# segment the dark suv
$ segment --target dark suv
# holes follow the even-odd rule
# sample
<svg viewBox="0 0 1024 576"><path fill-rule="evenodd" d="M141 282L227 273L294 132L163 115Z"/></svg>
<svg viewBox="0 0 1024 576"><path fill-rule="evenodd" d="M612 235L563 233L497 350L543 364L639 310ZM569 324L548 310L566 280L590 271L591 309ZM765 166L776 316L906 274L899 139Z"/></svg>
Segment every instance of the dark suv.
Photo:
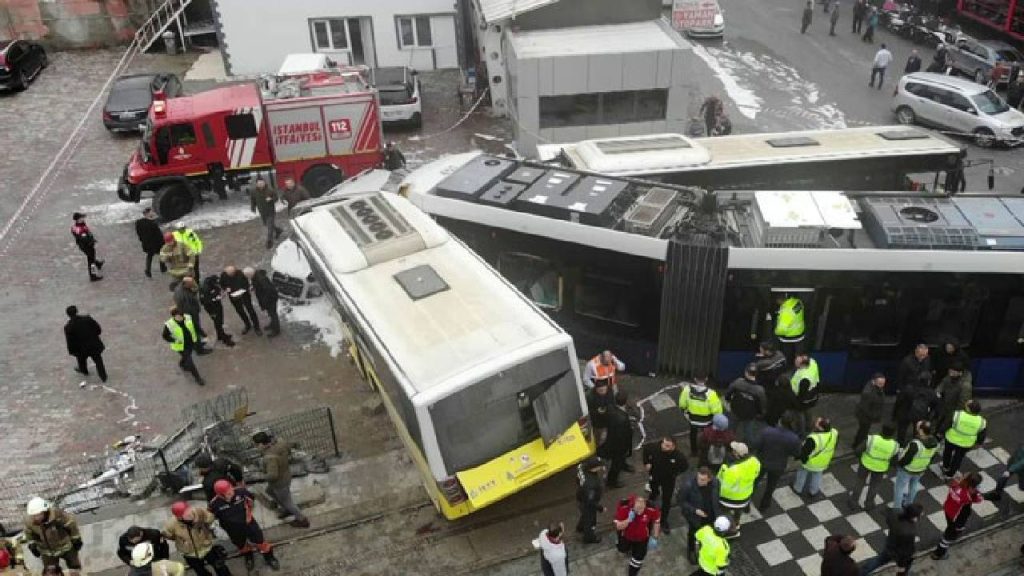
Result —
<svg viewBox="0 0 1024 576"><path fill-rule="evenodd" d="M49 64L47 55L42 46L37 43L23 40L0 40L0 87L12 90L24 90L33 79Z"/></svg>
<svg viewBox="0 0 1024 576"><path fill-rule="evenodd" d="M102 111L103 124L109 131L138 131L145 125L149 109L157 92L162 92L166 99L182 96L182 84L175 74L159 73L121 76L114 82Z"/></svg>

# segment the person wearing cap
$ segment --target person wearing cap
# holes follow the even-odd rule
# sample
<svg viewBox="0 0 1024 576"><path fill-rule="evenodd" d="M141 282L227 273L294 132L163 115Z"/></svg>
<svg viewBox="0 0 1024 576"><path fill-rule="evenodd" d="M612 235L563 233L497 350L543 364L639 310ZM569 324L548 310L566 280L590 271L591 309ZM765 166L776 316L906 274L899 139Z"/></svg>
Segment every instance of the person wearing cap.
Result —
<svg viewBox="0 0 1024 576"><path fill-rule="evenodd" d="M955 411L950 426L945 433L945 443L942 456L942 470L947 481L957 473L967 452L983 444L987 433L987 420L981 416L981 406L977 400L969 400L964 409Z"/></svg>
<svg viewBox="0 0 1024 576"><path fill-rule="evenodd" d="M839 432L833 427L828 419L820 417L814 423L813 431L805 438L800 450L799 458L802 464L795 477L793 489L798 495L803 496L804 485L807 485L807 497L816 497L820 492L820 487L823 474L830 464L834 455L838 440Z"/></svg>
<svg viewBox="0 0 1024 576"><path fill-rule="evenodd" d="M39 497L33 497L27 504L24 522L24 537L28 548L33 555L40 558L44 566L59 566L62 559L72 575L77 575L82 567L79 555L83 543L75 517Z"/></svg>
<svg viewBox="0 0 1024 576"><path fill-rule="evenodd" d="M291 525L298 528L310 528L310 522L294 502L290 488L292 478L290 465L291 445L273 437L266 432L261 431L253 435L252 440L263 451L267 485L267 493L281 509L279 517L284 518L290 515L293 519Z"/></svg>
<svg viewBox="0 0 1024 576"><path fill-rule="evenodd" d="M881 422L884 409L886 378L882 373L876 372L864 386L861 392L855 411L858 426L850 447L855 448L865 441L872 425Z"/></svg>
<svg viewBox="0 0 1024 576"><path fill-rule="evenodd" d="M592 358L586 365L584 377L584 383L587 388L593 388L598 381L606 381L609 385L613 393L617 390L617 376L618 372L623 372L626 368L625 364L618 359L610 350L605 350Z"/></svg>
<svg viewBox="0 0 1024 576"><path fill-rule="evenodd" d="M577 466L577 483L576 499L580 512L580 517L576 527L576 532L583 534L583 544L601 543L601 538L596 535L597 514L606 510L601 503L603 491L601 475L603 470L603 463L599 457L591 457Z"/></svg>
<svg viewBox="0 0 1024 576"><path fill-rule="evenodd" d="M778 426L767 426L762 429L750 447L762 463L763 491L758 507L763 514L770 508L774 493L779 481L784 474L791 458L796 458L800 455L801 440L793 430L792 417L788 415L783 415Z"/></svg>
<svg viewBox="0 0 1024 576"><path fill-rule="evenodd" d="M216 494L214 490L215 483L220 480L228 480L234 485L244 485L244 471L240 466L231 461L224 458L211 458L207 453L201 453L195 457L193 464L197 472L202 478L202 486L207 502L211 501Z"/></svg>
<svg viewBox="0 0 1024 576"><path fill-rule="evenodd" d="M665 512L662 518L662 529L665 534L670 534L671 530L669 523L668 512L672 507L677 478L687 470L689 465L685 457L677 448L675 439L670 436L665 436L656 444L651 442L643 447L643 459L645 471L648 475L649 496L650 500L659 502L659 508Z"/></svg>
<svg viewBox="0 0 1024 576"><path fill-rule="evenodd" d="M205 354L213 351L202 348L196 328L191 317L175 307L170 307L170 318L164 323L162 338L169 343L171 350L179 354L179 367L191 374L199 386L205 386L205 381L199 373L192 357L193 350L200 354Z"/></svg>
<svg viewBox="0 0 1024 576"><path fill-rule="evenodd" d="M820 569L820 576L858 576L859 572L857 564L851 557L852 552L856 549L856 541L854 537L839 534L826 537L824 544L822 561Z"/></svg>
<svg viewBox="0 0 1024 576"><path fill-rule="evenodd" d="M276 571L280 569L280 565L273 553L272 546L266 539L261 528L253 515L254 497L247 489L233 486L231 482L223 478L214 484L215 497L209 502L209 509L214 515L244 559L247 570L251 572L254 568L253 548L260 552L266 564Z"/></svg>
<svg viewBox="0 0 1024 576"><path fill-rule="evenodd" d="M212 567L217 576L232 576L226 564L226 553L222 547L215 544L215 538L212 529L212 524L215 520L213 514L207 510L190 506L187 502L177 501L171 507L172 516L160 531L165 538L175 543L176 550L182 555L187 565L195 572L196 576L210 576L207 566Z"/></svg>
<svg viewBox="0 0 1024 576"><path fill-rule="evenodd" d="M737 440L735 435L729 428L729 419L723 414L716 414L712 417L711 426L704 427L698 440L698 464L709 467L715 474L725 461L729 451L729 445Z"/></svg>
<svg viewBox="0 0 1024 576"><path fill-rule="evenodd" d="M145 207L142 213L142 217L135 221L135 229L143 251L146 256L144 274L149 278L153 277L151 271L153 259L157 257L161 274L167 271L166 263L159 261L159 254L164 244L163 234L157 221L157 213L150 207Z"/></svg>
<svg viewBox="0 0 1024 576"><path fill-rule="evenodd" d="M262 336L259 319L252 302L252 288L249 281L242 271L238 270L236 266L228 265L220 276L220 284L236 312L244 324L242 335L254 330L257 335Z"/></svg>
<svg viewBox="0 0 1024 576"><path fill-rule="evenodd" d="M193 277L200 277L200 271L199 258L204 249L204 243L198 234L192 229L188 227L182 222L178 222L173 233L175 240L180 243L183 243L194 256L194 272Z"/></svg>
<svg viewBox="0 0 1024 576"><path fill-rule="evenodd" d="M714 415L723 413L722 403L716 391L710 388L707 383L708 377L702 374L694 378L694 383L688 383L683 386L678 401L678 406L685 414L689 423L689 436L691 453L692 457L697 455L697 440L701 431L710 426Z"/></svg>
<svg viewBox="0 0 1024 576"><path fill-rule="evenodd" d="M863 443L854 448L860 454L860 463L857 473L860 480L856 489L850 492L847 504L853 510L861 508L859 500L862 491L866 486L867 492L864 502L864 507L870 509L876 506L874 502L879 482L887 476L892 462L896 460L899 452L899 446L895 439L895 428L890 423L883 426L880 434L869 435Z"/></svg>
<svg viewBox="0 0 1024 576"><path fill-rule="evenodd" d="M697 549L695 535L700 529L713 523L721 514L721 509L718 498L720 490L720 483L708 467L702 466L697 471L683 486L680 492L679 502L682 513L688 524L687 541L687 553L690 564L698 565Z"/></svg>
<svg viewBox="0 0 1024 576"><path fill-rule="evenodd" d="M598 455L610 461L606 480L609 488L618 488L624 486L619 480L619 476L622 471L632 472L632 469L626 461L632 453L633 443L633 432L631 422L626 410L628 395L623 391L619 391L615 398L615 405L608 413L608 431L606 439L598 451Z"/></svg>
<svg viewBox="0 0 1024 576"><path fill-rule="evenodd" d="M103 278L99 273L104 264L103 260L96 257L96 240L85 220L86 216L84 213L76 212L73 215L73 224L71 228L71 232L78 248L87 257L87 268L90 281L97 281Z"/></svg>
<svg viewBox="0 0 1024 576"><path fill-rule="evenodd" d="M660 527L661 513L657 508L649 506L646 498L634 495L620 502L613 523L618 535L616 546L619 552L629 555L628 572L629 576L636 576L640 571L648 551L656 549L660 535Z"/></svg>
<svg viewBox="0 0 1024 576"><path fill-rule="evenodd" d="M727 516L718 516L712 524L706 525L697 532L695 537L699 552L697 560L698 569L690 576L723 576L729 564L730 552L730 546L727 540L728 536L732 531L732 524Z"/></svg>
<svg viewBox="0 0 1024 576"><path fill-rule="evenodd" d="M747 445L740 442L731 442L730 447L730 458L719 470L717 476L720 483L719 501L722 506L732 518L729 537L735 537L739 535L741 517L743 512L749 509L749 503L754 491L756 481L760 474L761 466L760 461L750 453Z"/></svg>
<svg viewBox="0 0 1024 576"><path fill-rule="evenodd" d="M757 368L756 364L752 362L745 367L744 374L730 383L724 395L724 399L727 403L734 422L738 440L748 443L754 441L754 424L756 420L763 418L766 412L767 404L765 389L756 383Z"/></svg>
<svg viewBox="0 0 1024 576"><path fill-rule="evenodd" d="M173 279L169 289L173 290L182 279L187 276L196 277L196 256L184 242L179 242L172 233L165 233L164 238L164 245L160 251L160 261L167 266L168 273Z"/></svg>
<svg viewBox="0 0 1024 576"><path fill-rule="evenodd" d="M878 555L860 564L860 576L866 576L890 561L894 561L896 565L896 575L901 576L908 576L914 557L917 533L917 525L924 508L919 504L915 503L907 506L898 511L890 509L886 510L887 533L885 547Z"/></svg>
<svg viewBox="0 0 1024 576"><path fill-rule="evenodd" d="M608 420L608 414L614 407L614 394L611 390L610 381L606 379L600 379L595 382L593 387L587 391L586 396L588 410L591 420L597 445L600 446L605 440L607 434Z"/></svg>
<svg viewBox="0 0 1024 576"><path fill-rule="evenodd" d="M954 416L957 411L964 409L973 396L973 386L971 373L966 367L962 359L955 357L950 361L948 371L936 388L939 399L939 403L936 427L937 434L943 436L952 425Z"/></svg>
<svg viewBox="0 0 1024 576"><path fill-rule="evenodd" d="M183 576L185 572L185 566L179 562L172 561L166 558L157 557L153 544L147 541L135 545L130 556L130 567L129 576Z"/></svg>
<svg viewBox="0 0 1024 576"><path fill-rule="evenodd" d="M153 558L157 560L167 559L169 555L169 545L158 529L131 526L119 536L117 555L126 565L131 565L133 552L137 545L145 543L150 545Z"/></svg>

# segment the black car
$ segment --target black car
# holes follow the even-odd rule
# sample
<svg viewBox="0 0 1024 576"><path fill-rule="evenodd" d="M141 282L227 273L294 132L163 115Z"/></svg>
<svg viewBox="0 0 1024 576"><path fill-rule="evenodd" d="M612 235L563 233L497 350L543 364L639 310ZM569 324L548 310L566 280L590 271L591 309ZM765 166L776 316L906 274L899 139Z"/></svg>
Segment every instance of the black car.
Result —
<svg viewBox="0 0 1024 576"><path fill-rule="evenodd" d="M0 40L0 87L12 90L24 90L33 79L49 64L47 54L40 44L33 42L21 40Z"/></svg>
<svg viewBox="0 0 1024 576"><path fill-rule="evenodd" d="M104 126L111 131L138 131L145 123L155 93L161 90L167 99L182 95L182 84L174 74L160 73L121 76L113 84L102 112Z"/></svg>

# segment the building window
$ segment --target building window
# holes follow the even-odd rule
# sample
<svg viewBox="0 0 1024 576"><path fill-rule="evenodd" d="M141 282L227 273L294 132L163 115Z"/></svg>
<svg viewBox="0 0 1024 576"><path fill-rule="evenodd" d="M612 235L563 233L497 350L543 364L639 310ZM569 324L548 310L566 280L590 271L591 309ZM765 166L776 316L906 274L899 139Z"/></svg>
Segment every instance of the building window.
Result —
<svg viewBox="0 0 1024 576"><path fill-rule="evenodd" d="M311 21L315 50L347 50L349 45L345 19L319 19Z"/></svg>
<svg viewBox="0 0 1024 576"><path fill-rule="evenodd" d="M432 47L432 32L430 18L429 16L403 16L397 18L399 44L400 48L421 47Z"/></svg>
<svg viewBox="0 0 1024 576"><path fill-rule="evenodd" d="M665 120L667 113L668 89L647 90L581 94L562 96L540 96L540 128L548 128L595 125L620 124L649 121Z"/></svg>

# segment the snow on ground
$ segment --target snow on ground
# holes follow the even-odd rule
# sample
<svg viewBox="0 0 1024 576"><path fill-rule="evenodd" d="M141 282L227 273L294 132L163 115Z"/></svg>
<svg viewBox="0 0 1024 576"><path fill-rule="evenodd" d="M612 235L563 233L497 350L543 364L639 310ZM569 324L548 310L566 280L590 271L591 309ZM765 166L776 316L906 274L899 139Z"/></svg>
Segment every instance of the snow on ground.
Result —
<svg viewBox="0 0 1024 576"><path fill-rule="evenodd" d="M283 241L277 246L271 261L271 266L272 270L293 277L302 279L310 276L311 270L298 244L289 238Z"/></svg>
<svg viewBox="0 0 1024 576"><path fill-rule="evenodd" d="M344 335L340 317L329 299L325 295L309 300L308 304L300 305L287 304L282 306L280 313L282 318L287 322L304 323L309 324L316 331L316 340L329 348L332 357L337 357L344 349L343 341Z"/></svg>
<svg viewBox="0 0 1024 576"><path fill-rule="evenodd" d="M229 195L226 201L217 200L209 201L195 208L193 212L175 221L197 230L210 229L255 219L259 216L251 210L247 195L240 193ZM131 222L140 217L143 208L150 205L150 200L146 199L138 204L120 201L107 204L81 206L79 210L88 216L88 221L93 225L110 225Z"/></svg>
<svg viewBox="0 0 1024 576"><path fill-rule="evenodd" d="M727 94L734 102L742 114L749 119L753 120L761 109L762 101L751 89L741 85L739 80L734 74L736 69L727 67L720 63L718 53L723 51L716 49L710 49L699 44L694 44L693 52L707 64L723 84Z"/></svg>

